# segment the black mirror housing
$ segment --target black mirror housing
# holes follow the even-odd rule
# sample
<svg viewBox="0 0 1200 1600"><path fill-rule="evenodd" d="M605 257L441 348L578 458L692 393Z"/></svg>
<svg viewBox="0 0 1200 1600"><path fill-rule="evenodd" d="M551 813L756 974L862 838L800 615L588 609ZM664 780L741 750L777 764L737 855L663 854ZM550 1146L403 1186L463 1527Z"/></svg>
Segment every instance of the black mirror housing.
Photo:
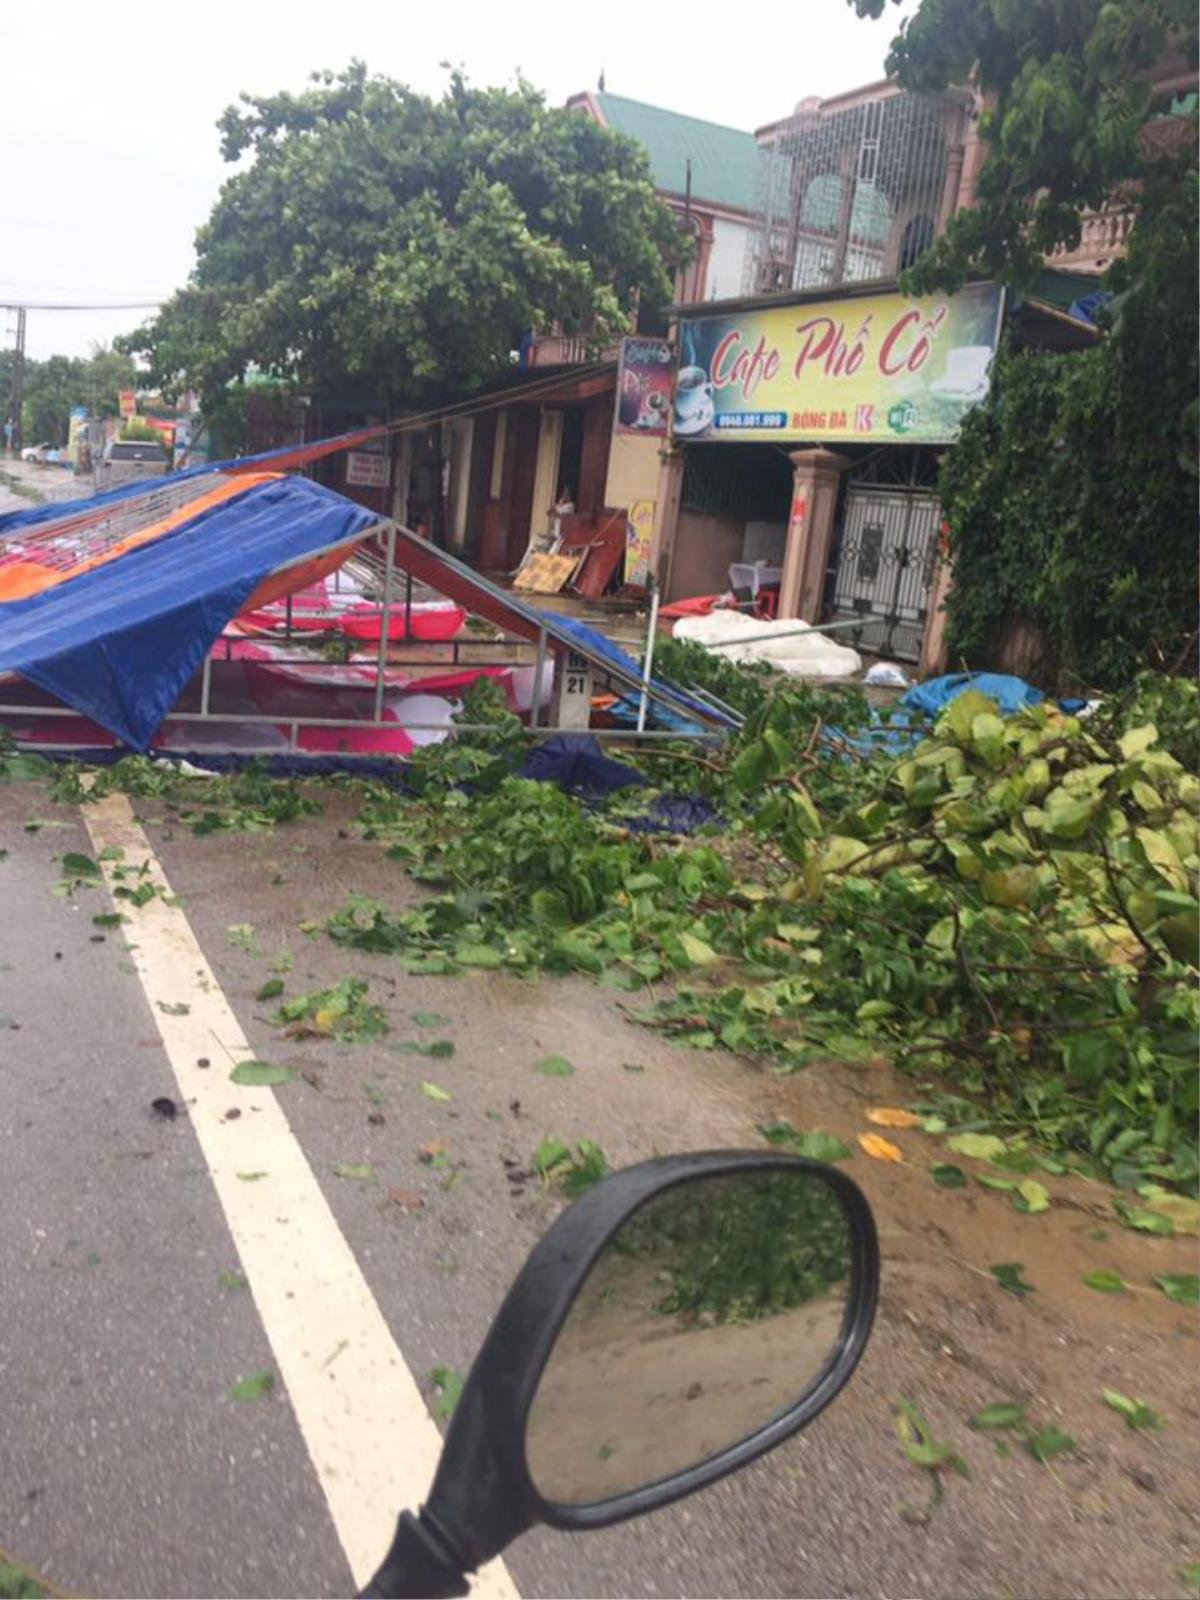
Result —
<svg viewBox="0 0 1200 1600"><path fill-rule="evenodd" d="M776 1151L726 1151L667 1156L618 1171L586 1193L558 1218L532 1252L508 1294L475 1361L450 1424L433 1487L418 1519L402 1516L393 1550L367 1594L455 1595L467 1592L461 1577L497 1555L521 1533L539 1522L567 1530L597 1529L656 1509L713 1483L776 1446L813 1420L840 1392L859 1361L870 1335L879 1293L879 1244L870 1207L855 1183L839 1170ZM538 1384L565 1321L598 1257L623 1224L653 1197L701 1178L807 1171L824 1182L842 1204L848 1228L849 1286L838 1341L823 1367L794 1404L733 1445L673 1475L595 1503L566 1504L549 1501L533 1483L526 1457L526 1427ZM397 1578L401 1558L410 1578Z"/></svg>

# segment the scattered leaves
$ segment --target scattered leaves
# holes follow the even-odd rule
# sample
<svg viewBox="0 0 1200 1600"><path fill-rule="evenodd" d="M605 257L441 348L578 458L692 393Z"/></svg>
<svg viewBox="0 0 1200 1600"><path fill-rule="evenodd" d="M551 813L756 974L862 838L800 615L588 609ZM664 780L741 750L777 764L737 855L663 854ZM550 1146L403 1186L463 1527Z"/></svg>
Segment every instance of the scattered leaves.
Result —
<svg viewBox="0 0 1200 1600"><path fill-rule="evenodd" d="M1200 1274L1158 1274L1153 1278L1155 1283L1170 1300L1187 1305L1200 1305Z"/></svg>
<svg viewBox="0 0 1200 1600"><path fill-rule="evenodd" d="M920 1126L924 1120L921 1116L902 1108L877 1107L869 1109L866 1113L867 1120L877 1125L898 1129L910 1128Z"/></svg>
<svg viewBox="0 0 1200 1600"><path fill-rule="evenodd" d="M276 1381L274 1374L268 1370L262 1370L232 1384L228 1391L229 1398L235 1401L246 1402L270 1397L274 1390Z"/></svg>
<svg viewBox="0 0 1200 1600"><path fill-rule="evenodd" d="M906 1456L914 1464L930 1472L933 1476L935 1504L942 1498L941 1473L948 1468L964 1478L970 1478L968 1465L950 1442L937 1440L930 1426L910 1400L901 1397L896 1403L896 1430Z"/></svg>
<svg viewBox="0 0 1200 1600"><path fill-rule="evenodd" d="M294 1080L296 1075L293 1069L286 1067L256 1060L249 1060L237 1064L229 1074L231 1081L240 1085L257 1087L280 1085Z"/></svg>
<svg viewBox="0 0 1200 1600"><path fill-rule="evenodd" d="M424 1080L420 1085L421 1092L431 1100L437 1102L449 1102L452 1098L451 1094L436 1084Z"/></svg>
<svg viewBox="0 0 1200 1600"><path fill-rule="evenodd" d="M556 1055L552 1055L542 1059L536 1065L535 1070L544 1076L566 1078L574 1075L575 1069L572 1063L564 1057Z"/></svg>
<svg viewBox="0 0 1200 1600"><path fill-rule="evenodd" d="M1005 1141L995 1134L966 1132L950 1136L946 1141L947 1148L955 1153L969 1157L986 1161L1004 1153L1006 1148Z"/></svg>
<svg viewBox="0 0 1200 1600"><path fill-rule="evenodd" d="M281 978L276 977L268 980L256 991L255 999L260 1002L266 1001L277 997L283 994L285 986Z"/></svg>
<svg viewBox="0 0 1200 1600"><path fill-rule="evenodd" d="M969 1419L968 1425L978 1431L994 1431L1023 1428L1026 1422L1024 1405L1013 1402L997 1402L984 1407Z"/></svg>
<svg viewBox="0 0 1200 1600"><path fill-rule="evenodd" d="M1018 1184L1013 1203L1017 1210L1032 1214L1040 1213L1050 1209L1050 1200L1047 1190L1041 1183L1031 1179L1027 1179Z"/></svg>
<svg viewBox="0 0 1200 1600"><path fill-rule="evenodd" d="M1126 1284L1117 1271L1108 1269L1098 1269L1083 1275L1082 1282L1088 1287L1099 1292L1112 1293L1120 1292L1126 1288Z"/></svg>
<svg viewBox="0 0 1200 1600"><path fill-rule="evenodd" d="M858 1142L864 1153L877 1160L895 1163L902 1163L904 1159L903 1153L897 1145L879 1135L859 1133Z"/></svg>
<svg viewBox="0 0 1200 1600"><path fill-rule="evenodd" d="M1149 1407L1144 1401L1135 1399L1109 1389L1103 1389L1100 1394L1105 1404L1123 1416L1127 1426L1134 1431L1160 1431L1164 1424L1164 1419L1161 1414Z"/></svg>
<svg viewBox="0 0 1200 1600"><path fill-rule="evenodd" d="M1034 1292L1034 1286L1022 1279L1023 1266L1020 1262L990 1265L989 1270L996 1279L1001 1288L1019 1297Z"/></svg>
<svg viewBox="0 0 1200 1600"><path fill-rule="evenodd" d="M759 1131L769 1144L782 1147L807 1159L826 1163L848 1159L852 1154L851 1147L838 1137L822 1130L796 1130L787 1120L780 1120L772 1124L760 1125Z"/></svg>
<svg viewBox="0 0 1200 1600"><path fill-rule="evenodd" d="M439 1418L447 1420L451 1417L460 1399L465 1381L462 1375L453 1367L440 1365L431 1370L430 1378L436 1394L435 1411Z"/></svg>
<svg viewBox="0 0 1200 1600"><path fill-rule="evenodd" d="M958 1188L965 1187L967 1183L967 1177L961 1168L953 1164L939 1163L933 1165L930 1170L935 1184L944 1188Z"/></svg>
<svg viewBox="0 0 1200 1600"><path fill-rule="evenodd" d="M1057 1455L1065 1451L1074 1451L1077 1443L1071 1435L1052 1424L1030 1434L1026 1441L1026 1449L1039 1463L1046 1464Z"/></svg>

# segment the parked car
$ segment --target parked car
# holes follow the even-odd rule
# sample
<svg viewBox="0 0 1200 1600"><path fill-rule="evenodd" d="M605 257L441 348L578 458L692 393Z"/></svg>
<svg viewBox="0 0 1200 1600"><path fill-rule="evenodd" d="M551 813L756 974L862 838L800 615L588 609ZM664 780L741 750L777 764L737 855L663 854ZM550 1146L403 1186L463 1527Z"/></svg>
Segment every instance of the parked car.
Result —
<svg viewBox="0 0 1200 1600"><path fill-rule="evenodd" d="M49 440L39 444L23 448L21 452L21 460L27 462L44 463L49 460L51 453L55 451L55 447Z"/></svg>
<svg viewBox="0 0 1200 1600"><path fill-rule="evenodd" d="M96 489L101 491L116 487L126 482L163 475L169 470L169 465L161 445L156 441L128 440L112 440L105 447L103 455L96 468Z"/></svg>

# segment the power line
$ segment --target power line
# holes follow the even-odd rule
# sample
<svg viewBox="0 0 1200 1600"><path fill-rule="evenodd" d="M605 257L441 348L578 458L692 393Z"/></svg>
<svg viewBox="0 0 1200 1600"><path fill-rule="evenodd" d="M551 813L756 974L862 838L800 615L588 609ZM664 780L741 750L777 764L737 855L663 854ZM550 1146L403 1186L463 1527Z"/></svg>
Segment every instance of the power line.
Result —
<svg viewBox="0 0 1200 1600"><path fill-rule="evenodd" d="M146 301L111 303L51 303L24 301L12 301L0 300L0 309L22 311L34 310L55 312L78 311L116 311L146 309L156 309L163 303L159 301Z"/></svg>

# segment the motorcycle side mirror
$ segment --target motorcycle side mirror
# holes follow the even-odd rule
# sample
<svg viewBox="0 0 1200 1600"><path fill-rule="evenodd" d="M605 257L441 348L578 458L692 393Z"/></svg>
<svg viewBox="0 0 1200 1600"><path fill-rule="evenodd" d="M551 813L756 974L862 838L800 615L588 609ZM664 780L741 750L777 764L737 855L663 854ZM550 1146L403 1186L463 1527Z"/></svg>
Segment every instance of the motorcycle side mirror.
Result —
<svg viewBox="0 0 1200 1600"><path fill-rule="evenodd" d="M835 1169L776 1152L721 1152L656 1159L611 1175L564 1212L535 1247L501 1307L464 1387L448 1431L432 1490L418 1516L402 1513L391 1550L364 1595L437 1597L467 1594L466 1576L537 1522L568 1530L595 1529L659 1508L728 1475L805 1427L837 1396L863 1355L880 1286L878 1244L870 1207L853 1181Z"/></svg>

